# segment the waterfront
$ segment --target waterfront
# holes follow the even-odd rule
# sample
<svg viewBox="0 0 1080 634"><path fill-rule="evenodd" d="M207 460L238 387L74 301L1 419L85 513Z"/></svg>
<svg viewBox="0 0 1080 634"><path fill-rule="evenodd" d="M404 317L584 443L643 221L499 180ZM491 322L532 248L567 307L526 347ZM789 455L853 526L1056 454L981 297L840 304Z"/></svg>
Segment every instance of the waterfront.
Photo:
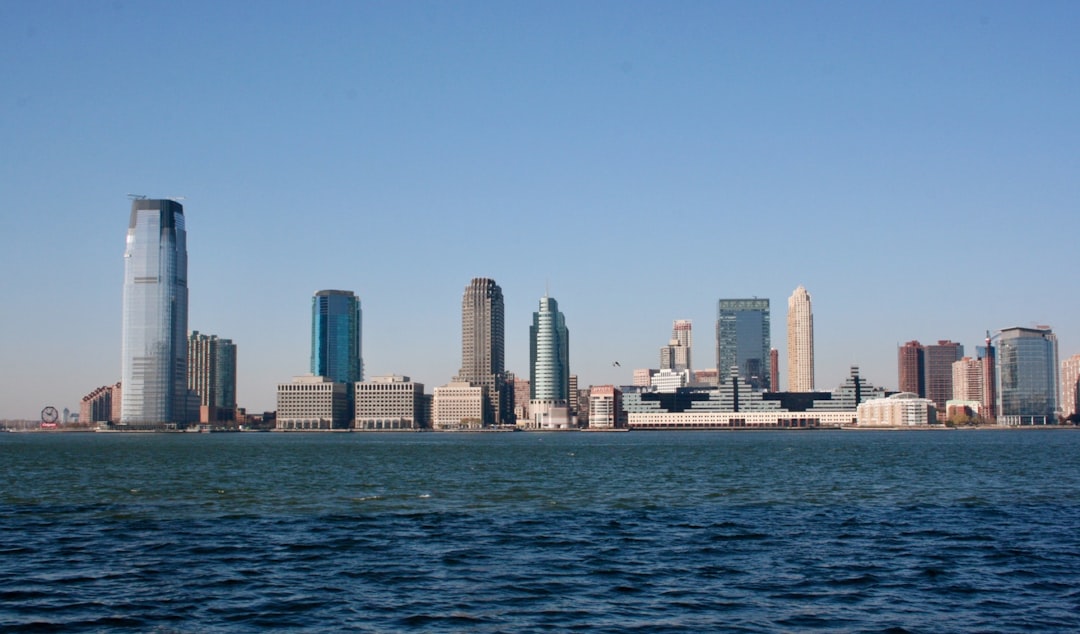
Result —
<svg viewBox="0 0 1080 634"><path fill-rule="evenodd" d="M808 630L882 631L1063 630L1080 628L1080 435L1064 429L1010 433L982 431L900 432L669 432L608 434L0 434L0 471L5 483L0 511L0 629L7 631L249 631L256 630L601 631Z"/></svg>

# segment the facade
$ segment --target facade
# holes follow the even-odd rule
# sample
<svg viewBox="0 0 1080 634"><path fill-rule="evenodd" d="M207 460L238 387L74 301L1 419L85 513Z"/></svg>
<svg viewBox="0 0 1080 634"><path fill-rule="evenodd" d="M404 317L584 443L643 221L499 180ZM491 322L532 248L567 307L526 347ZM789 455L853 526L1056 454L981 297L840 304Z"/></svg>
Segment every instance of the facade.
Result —
<svg viewBox="0 0 1080 634"><path fill-rule="evenodd" d="M1061 416L1067 419L1071 417L1075 420L1080 413L1078 406L1080 402L1080 354L1076 354L1061 362Z"/></svg>
<svg viewBox="0 0 1080 634"><path fill-rule="evenodd" d="M651 385L652 377L659 371L656 369L641 368L633 370L632 385L642 387L647 387Z"/></svg>
<svg viewBox="0 0 1080 634"><path fill-rule="evenodd" d="M292 382L278 384L277 393L276 429L282 431L305 431L347 429L350 415L348 408L350 386L344 383L335 382L324 376L306 375L295 377Z"/></svg>
<svg viewBox="0 0 1080 634"><path fill-rule="evenodd" d="M815 388L814 371L814 336L811 297L804 287L799 285L788 299L787 331L788 341L788 390L792 392L813 392Z"/></svg>
<svg viewBox="0 0 1080 634"><path fill-rule="evenodd" d="M693 385L715 387L719 384L719 378L716 368L700 370L693 371Z"/></svg>
<svg viewBox="0 0 1080 634"><path fill-rule="evenodd" d="M122 317L122 397L120 423L130 425L158 425L190 422L187 393L187 330L188 308L186 230L182 205L174 201L139 198L132 201L124 260L125 264Z"/></svg>
<svg viewBox="0 0 1080 634"><path fill-rule="evenodd" d="M588 411L589 429L614 429L622 427L621 392L618 388L612 385L592 386L589 395L589 406Z"/></svg>
<svg viewBox="0 0 1080 634"><path fill-rule="evenodd" d="M366 431L417 430L427 426L427 415L423 384L412 381L406 376L391 375L375 377L369 380L355 383L354 410L353 429Z"/></svg>
<svg viewBox="0 0 1080 634"><path fill-rule="evenodd" d="M935 403L930 399L919 397L916 393L902 392L885 398L872 399L859 405L857 411L858 427L900 427L923 426L931 425L937 422Z"/></svg>
<svg viewBox="0 0 1080 634"><path fill-rule="evenodd" d="M778 351L776 348L770 349L770 381L769 392L779 392L779 379L780 375L779 368L779 360Z"/></svg>
<svg viewBox="0 0 1080 634"><path fill-rule="evenodd" d="M482 428L484 412L489 403L483 387L466 382L457 381L435 388L433 398L433 427L437 430L476 430Z"/></svg>
<svg viewBox="0 0 1080 634"><path fill-rule="evenodd" d="M362 312L359 298L352 291L334 290L322 290L315 293L312 300L311 374L326 377L333 381L350 385L363 380L362 341Z"/></svg>
<svg viewBox="0 0 1080 634"><path fill-rule="evenodd" d="M100 422L115 423L119 421L122 396L121 391L121 382L109 386L103 386L96 389L82 398L80 406L79 419L80 423L91 423Z"/></svg>
<svg viewBox="0 0 1080 634"><path fill-rule="evenodd" d="M564 316L555 299L546 295L539 301L539 310L533 313L533 322L529 330L530 352L530 392L529 409L534 425L539 426L542 421L558 420L552 424L565 424L569 416L570 402L569 335Z"/></svg>
<svg viewBox="0 0 1080 634"><path fill-rule="evenodd" d="M935 344L924 346L924 363L925 397L933 401L939 412L944 415L947 401L953 398L953 364L963 357L963 345L947 340L940 340Z"/></svg>
<svg viewBox="0 0 1080 634"><path fill-rule="evenodd" d="M1058 380L1057 376L1058 364L1057 338L1049 327L1026 328L1016 327L1002 330L997 343L998 423L1006 425L1051 424L1056 422Z"/></svg>
<svg viewBox="0 0 1080 634"><path fill-rule="evenodd" d="M721 299L718 303L718 315L716 327L716 352L718 376L726 381L732 367L738 368L738 374L756 390L767 390L771 384L770 367L771 333L769 299Z"/></svg>
<svg viewBox="0 0 1080 634"><path fill-rule="evenodd" d="M497 424L512 422L512 413L509 409L510 395L505 386L505 355L504 306L501 288L490 278L474 278L464 291L462 302L462 367L453 382L465 382L483 388L485 403L482 421L484 425Z"/></svg>
<svg viewBox="0 0 1080 634"><path fill-rule="evenodd" d="M984 398L983 369L981 360L964 357L952 363L953 386L952 400L963 401L977 401L981 403Z"/></svg>
<svg viewBox="0 0 1080 634"><path fill-rule="evenodd" d="M691 370L692 334L692 322L688 320L674 320L672 335L667 346L660 349L660 370L667 369L676 371Z"/></svg>
<svg viewBox="0 0 1080 634"><path fill-rule="evenodd" d="M660 392L674 392L676 389L689 386L691 382L690 374L688 370L677 371L666 369L662 369L651 377L651 387Z"/></svg>
<svg viewBox="0 0 1080 634"><path fill-rule="evenodd" d="M512 382L514 410L514 416L517 421L528 421L530 417L529 410L529 403L531 392L531 387L529 379L519 379L515 378Z"/></svg>
<svg viewBox="0 0 1080 634"><path fill-rule="evenodd" d="M199 408L198 420L205 423L235 419L236 403L236 347L231 340L203 334L193 331L188 338L188 367L187 380L188 390L197 395Z"/></svg>
<svg viewBox="0 0 1080 634"><path fill-rule="evenodd" d="M920 342L914 340L906 343L898 349L898 386L901 393L907 392L916 394L924 397L926 393L924 354L924 348Z"/></svg>

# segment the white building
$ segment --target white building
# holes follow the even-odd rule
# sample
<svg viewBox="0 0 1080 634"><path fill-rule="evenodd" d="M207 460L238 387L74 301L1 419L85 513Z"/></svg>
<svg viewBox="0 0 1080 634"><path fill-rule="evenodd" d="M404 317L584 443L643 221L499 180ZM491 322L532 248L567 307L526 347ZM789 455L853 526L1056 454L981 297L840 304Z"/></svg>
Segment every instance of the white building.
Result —
<svg viewBox="0 0 1080 634"><path fill-rule="evenodd" d="M982 360L964 357L952 363L952 399L960 401L984 401L984 373Z"/></svg>
<svg viewBox="0 0 1080 634"><path fill-rule="evenodd" d="M651 384L654 389L660 392L675 392L677 388L690 386L690 369L678 371L667 369L661 369L651 377Z"/></svg>
<svg viewBox="0 0 1080 634"><path fill-rule="evenodd" d="M481 429L482 425L485 400L484 389L480 386L465 382L452 382L446 385L435 388L433 402L433 427L437 430L462 430Z"/></svg>
<svg viewBox="0 0 1080 634"><path fill-rule="evenodd" d="M800 284L788 299L787 331L788 335L788 390L792 392L813 392L815 388L814 367L814 346L813 319L810 294Z"/></svg>
<svg viewBox="0 0 1080 634"><path fill-rule="evenodd" d="M924 426L936 423L936 406L932 400L920 397L916 394L908 392L903 392L884 398L873 399L860 404L857 409L858 427L897 427Z"/></svg>
<svg viewBox="0 0 1080 634"><path fill-rule="evenodd" d="M423 383L412 382L408 376L395 375L374 377L367 381L355 383L355 409L354 428L358 430L373 431L400 430L414 430L427 426Z"/></svg>
<svg viewBox="0 0 1080 634"><path fill-rule="evenodd" d="M346 429L348 425L348 386L343 383L336 383L325 377L310 375L294 377L292 383L280 383L277 387L277 407L276 430L319 430Z"/></svg>
<svg viewBox="0 0 1080 634"><path fill-rule="evenodd" d="M613 385L605 385L601 386L592 386L590 390L589 403L589 429L613 429L621 426L621 391Z"/></svg>
<svg viewBox="0 0 1080 634"><path fill-rule="evenodd" d="M791 412L779 410L773 411L755 411L729 412L701 410L674 413L670 412L628 412L628 427L632 430L686 430L780 428L798 428L852 426L855 422L855 413L850 411L815 411Z"/></svg>

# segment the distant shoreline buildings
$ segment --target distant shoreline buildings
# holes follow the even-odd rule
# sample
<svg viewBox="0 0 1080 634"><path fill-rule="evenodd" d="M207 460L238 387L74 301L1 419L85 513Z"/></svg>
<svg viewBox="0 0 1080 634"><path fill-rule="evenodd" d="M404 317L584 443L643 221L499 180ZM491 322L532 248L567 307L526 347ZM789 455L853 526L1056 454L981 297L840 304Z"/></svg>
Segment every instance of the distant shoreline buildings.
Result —
<svg viewBox="0 0 1080 634"><path fill-rule="evenodd" d="M361 300L354 291L320 290L312 296L310 373L277 385L277 412L267 414L262 422L282 431L318 430L327 431L474 430L807 428L841 426L926 426L938 423L1025 426L1079 421L1080 353L1058 363L1057 338L1049 327L1010 327L988 335L976 358L965 357L963 346L947 339L928 346L913 340L898 347L898 393L869 385L854 366L846 382L831 392L814 391L814 319L809 292L800 284L787 300L787 392L779 392L779 354L771 345L770 302L764 298L722 299L717 301L716 368L693 369L691 320L674 319L671 337L660 350L658 369L633 369L631 385L596 385L580 389L570 366L571 349L567 321L557 301L545 293L532 316L528 379L518 378L505 367L505 312L502 288L491 278L477 277L464 288L461 306L462 363L457 375L431 393L405 375L383 375L364 380ZM176 201L137 197L132 201L125 252L121 381L95 389L83 398L78 418L85 424L98 422L113 430L182 429L196 423L237 427L258 420L245 414L236 401L237 349L232 340L187 330L187 235L183 207Z"/></svg>

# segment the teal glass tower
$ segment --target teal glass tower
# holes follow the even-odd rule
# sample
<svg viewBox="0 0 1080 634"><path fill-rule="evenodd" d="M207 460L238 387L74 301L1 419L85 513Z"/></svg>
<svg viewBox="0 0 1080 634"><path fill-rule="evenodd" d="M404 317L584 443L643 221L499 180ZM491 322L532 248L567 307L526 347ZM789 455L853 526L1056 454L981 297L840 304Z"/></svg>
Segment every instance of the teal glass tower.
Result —
<svg viewBox="0 0 1080 634"><path fill-rule="evenodd" d="M721 382L729 381L732 367L737 367L739 376L756 390L767 390L770 385L770 365L771 331L769 299L721 299L718 303L718 315L716 328L717 350L717 372Z"/></svg>
<svg viewBox="0 0 1080 634"><path fill-rule="evenodd" d="M124 279L122 317L122 387L120 423L131 425L154 425L188 422L191 418L187 403L187 337L188 303L186 235L183 207L177 201L136 198L132 203L124 257Z"/></svg>
<svg viewBox="0 0 1080 634"><path fill-rule="evenodd" d="M538 312L533 312L533 323L530 329L530 399L535 400L569 401L569 335L564 316L559 310L556 300L545 295L540 301Z"/></svg>
<svg viewBox="0 0 1080 634"><path fill-rule="evenodd" d="M315 293L312 302L311 374L318 376L324 376L335 382L351 384L363 380L362 343L362 312L359 298L352 291L334 290L323 290Z"/></svg>

